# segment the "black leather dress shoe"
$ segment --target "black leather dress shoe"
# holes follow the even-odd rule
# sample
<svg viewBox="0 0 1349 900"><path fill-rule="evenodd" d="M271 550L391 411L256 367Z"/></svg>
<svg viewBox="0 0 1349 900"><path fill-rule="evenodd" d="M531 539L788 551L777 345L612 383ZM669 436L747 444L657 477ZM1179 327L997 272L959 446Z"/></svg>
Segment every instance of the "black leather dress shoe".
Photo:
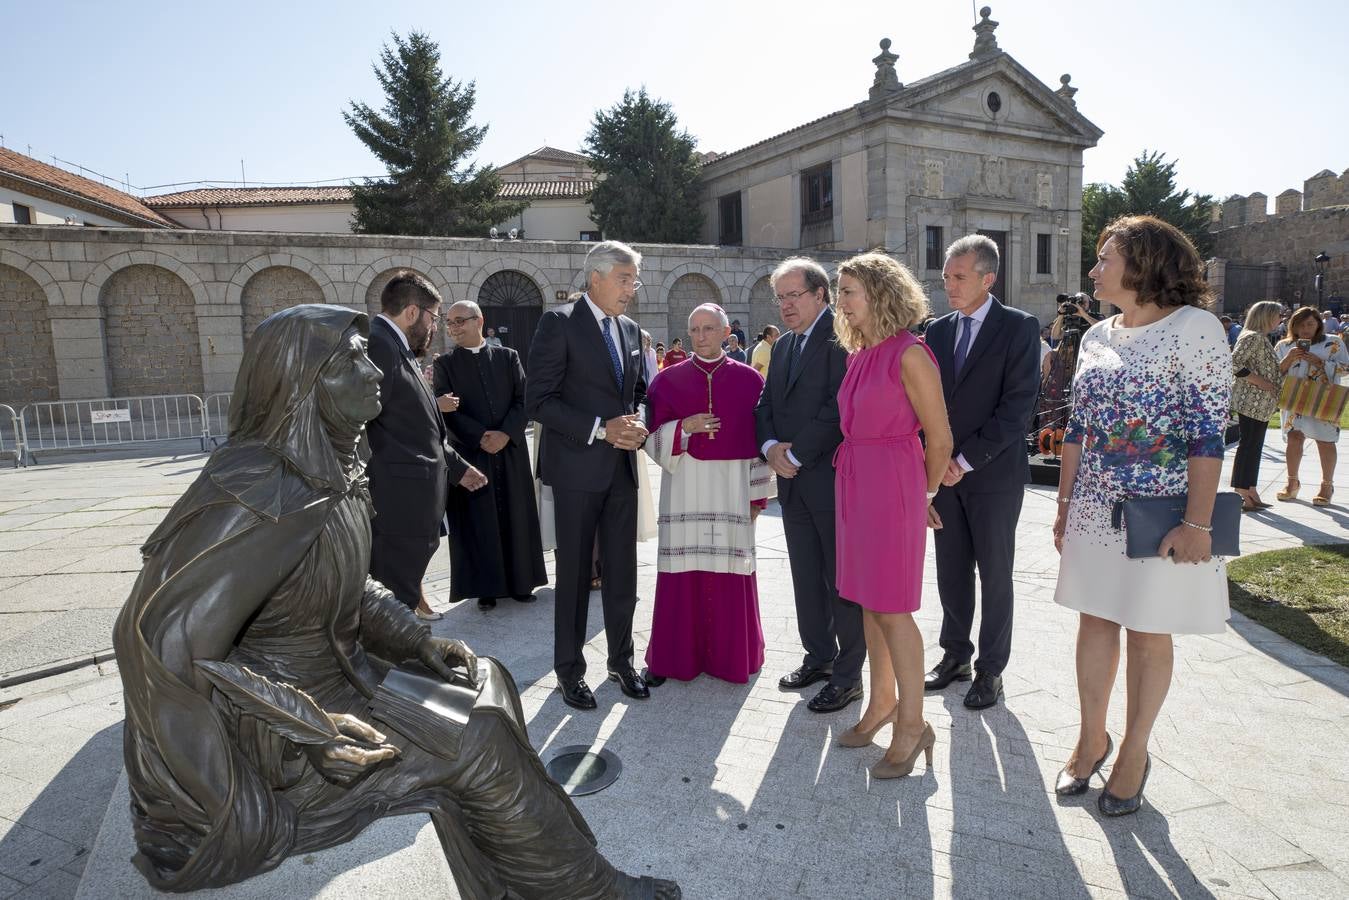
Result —
<svg viewBox="0 0 1349 900"><path fill-rule="evenodd" d="M480 597L477 601L477 605L479 609L484 611L493 609L497 606L497 601L495 597Z"/></svg>
<svg viewBox="0 0 1349 900"><path fill-rule="evenodd" d="M948 654L943 656L940 662L925 675L924 681L925 691L931 691L942 690L954 681L969 681L972 676L972 668L968 662L963 663L959 662L952 656Z"/></svg>
<svg viewBox="0 0 1349 900"><path fill-rule="evenodd" d="M568 706L582 710L596 710L597 704L591 689L582 678L574 682L560 682L558 688L562 693L564 701Z"/></svg>
<svg viewBox="0 0 1349 900"><path fill-rule="evenodd" d="M810 711L822 713L841 710L853 702L863 697L863 688L859 685L844 689L832 684L827 684L817 695L808 702L807 707Z"/></svg>
<svg viewBox="0 0 1349 900"><path fill-rule="evenodd" d="M991 707L1003 696L1003 681L1000 675L989 675L981 672L976 675L973 683L966 695L963 702L965 707L976 710Z"/></svg>
<svg viewBox="0 0 1349 900"><path fill-rule="evenodd" d="M650 695L646 682L631 668L621 671L609 670L609 680L617 681L623 694L634 699L648 699Z"/></svg>
<svg viewBox="0 0 1349 900"><path fill-rule="evenodd" d="M827 679L832 676L832 668L819 668L804 664L799 668L779 679L779 687L783 690L799 690L819 681Z"/></svg>
<svg viewBox="0 0 1349 900"><path fill-rule="evenodd" d="M664 684L667 680L667 676L657 676L651 674L648 667L644 667L641 671L640 675L641 679L645 682L648 687L658 687Z"/></svg>
<svg viewBox="0 0 1349 900"><path fill-rule="evenodd" d="M526 594L521 594L513 595L513 599L517 602L522 603L531 603L536 602L536 596L530 592Z"/></svg>

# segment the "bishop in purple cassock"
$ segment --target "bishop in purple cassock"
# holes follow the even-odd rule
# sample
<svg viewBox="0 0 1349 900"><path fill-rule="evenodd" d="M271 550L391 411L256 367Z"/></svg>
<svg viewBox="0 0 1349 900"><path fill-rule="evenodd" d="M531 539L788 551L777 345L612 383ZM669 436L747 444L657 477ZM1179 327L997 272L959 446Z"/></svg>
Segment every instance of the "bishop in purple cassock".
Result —
<svg viewBox="0 0 1349 900"><path fill-rule="evenodd" d="M649 385L647 396L650 437L644 449L663 469L658 526L659 536L658 571L652 629L646 656L649 676L690 680L703 673L742 684L763 665L764 643L759 615L755 569L754 516L772 494L774 482L757 449L753 411L763 388L763 378L752 367L728 358L720 346L729 328L721 307L703 305L689 317L693 352L687 360L661 371Z"/></svg>

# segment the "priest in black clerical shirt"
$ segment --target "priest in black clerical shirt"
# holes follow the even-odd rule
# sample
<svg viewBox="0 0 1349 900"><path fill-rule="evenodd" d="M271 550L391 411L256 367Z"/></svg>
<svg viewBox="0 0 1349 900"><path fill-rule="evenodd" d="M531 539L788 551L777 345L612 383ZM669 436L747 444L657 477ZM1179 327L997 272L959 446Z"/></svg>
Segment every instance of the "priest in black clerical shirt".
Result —
<svg viewBox="0 0 1349 900"><path fill-rule="evenodd" d="M522 602L533 601L533 588L547 583L533 482L525 436L525 373L516 351L484 340L481 308L470 300L453 304L446 315L447 330L456 347L436 359L433 365L435 394L454 449L487 476L487 487L473 494L454 485L448 491L447 509L451 560L451 601L476 596L480 609L492 609L498 598L508 596Z"/></svg>

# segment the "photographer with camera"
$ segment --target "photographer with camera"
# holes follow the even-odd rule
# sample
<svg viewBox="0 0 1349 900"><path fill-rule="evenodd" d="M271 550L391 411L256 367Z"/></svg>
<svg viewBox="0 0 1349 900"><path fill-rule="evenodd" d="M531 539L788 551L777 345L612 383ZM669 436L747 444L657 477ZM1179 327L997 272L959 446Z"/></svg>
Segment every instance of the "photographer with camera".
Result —
<svg viewBox="0 0 1349 900"><path fill-rule="evenodd" d="M1067 331L1076 331L1080 335L1093 325L1101 320L1098 309L1094 314L1091 307L1096 303L1085 294L1080 292L1075 294L1058 294L1056 298L1058 305L1058 314L1051 326L1051 345L1057 347Z"/></svg>

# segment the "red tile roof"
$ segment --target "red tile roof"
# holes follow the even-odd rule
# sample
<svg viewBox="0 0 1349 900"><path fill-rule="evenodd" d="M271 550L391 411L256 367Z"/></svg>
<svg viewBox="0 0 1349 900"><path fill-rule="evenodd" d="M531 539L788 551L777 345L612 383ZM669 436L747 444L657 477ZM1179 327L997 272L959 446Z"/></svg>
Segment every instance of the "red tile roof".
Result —
<svg viewBox="0 0 1349 900"><path fill-rule="evenodd" d="M256 188L203 188L144 198L146 205L158 209L191 208L204 206L219 207L237 207L347 203L352 201L351 187L260 187ZM499 196L505 199L550 199L583 198L593 189L595 181L588 179L503 182Z"/></svg>
<svg viewBox="0 0 1349 900"><path fill-rule="evenodd" d="M337 203L349 203L353 200L351 188L347 186L313 187L283 187L229 188L201 188L147 197L144 201L146 205L158 209L225 206L234 207Z"/></svg>
<svg viewBox="0 0 1349 900"><path fill-rule="evenodd" d="M0 177L7 176L20 181L30 182L67 196L70 206L79 206L112 219L123 219L129 225L172 228L178 227L135 197L95 181L4 148L0 148Z"/></svg>
<svg viewBox="0 0 1349 900"><path fill-rule="evenodd" d="M587 165L591 163L590 158L582 154L547 146L544 146L520 159L536 158Z"/></svg>
<svg viewBox="0 0 1349 900"><path fill-rule="evenodd" d="M594 188L596 181L589 179L511 182L504 182L498 196L504 199L551 199L584 198Z"/></svg>

